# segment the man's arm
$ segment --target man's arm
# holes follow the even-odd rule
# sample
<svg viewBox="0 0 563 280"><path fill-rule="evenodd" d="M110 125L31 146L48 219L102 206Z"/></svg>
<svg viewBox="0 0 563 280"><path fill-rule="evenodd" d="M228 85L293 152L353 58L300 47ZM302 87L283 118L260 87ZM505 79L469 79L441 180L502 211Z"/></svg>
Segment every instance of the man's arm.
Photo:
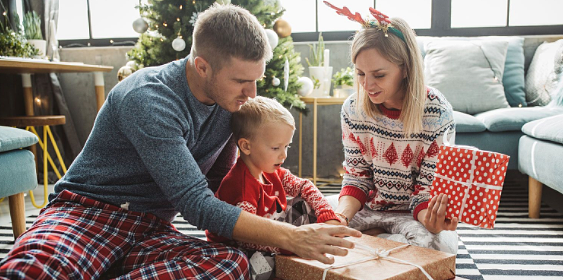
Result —
<svg viewBox="0 0 563 280"><path fill-rule="evenodd" d="M329 255L344 256L348 253L345 248L354 249L354 243L336 236L346 236L361 237L361 232L344 226L337 226L325 224L312 224L296 227L287 223L279 222L261 217L242 211L235 225L233 233L233 238L239 241L278 247L292 252L303 258L317 260L327 264L334 264L334 258Z"/></svg>

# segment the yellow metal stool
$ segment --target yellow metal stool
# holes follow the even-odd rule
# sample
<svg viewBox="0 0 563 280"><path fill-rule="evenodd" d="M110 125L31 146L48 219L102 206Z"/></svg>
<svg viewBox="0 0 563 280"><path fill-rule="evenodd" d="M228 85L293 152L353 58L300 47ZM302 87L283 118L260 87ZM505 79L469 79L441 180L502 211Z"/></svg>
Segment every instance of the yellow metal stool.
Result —
<svg viewBox="0 0 563 280"><path fill-rule="evenodd" d="M59 180L62 176L48 152L47 148L48 146L47 137L48 135L63 171L63 176L67 170L49 126L56 125L64 125L66 122L65 116L59 115L54 116L34 116L8 117L0 118L0 125L16 127L25 127L25 129L35 134L39 139L38 143L43 151L43 165L44 187L44 201L42 205L38 205L35 201L34 195L32 190L29 191L32 204L38 208L42 208L47 204L48 196L48 180L47 171L48 167L47 163L48 161ZM40 137L35 129L38 125L43 127L43 138ZM36 154L35 145L30 148L34 154Z"/></svg>

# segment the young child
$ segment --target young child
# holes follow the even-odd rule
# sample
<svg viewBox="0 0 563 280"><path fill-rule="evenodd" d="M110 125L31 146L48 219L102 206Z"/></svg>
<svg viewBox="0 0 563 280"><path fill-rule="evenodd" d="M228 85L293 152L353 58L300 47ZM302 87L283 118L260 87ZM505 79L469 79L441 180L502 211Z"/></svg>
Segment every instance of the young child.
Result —
<svg viewBox="0 0 563 280"><path fill-rule="evenodd" d="M216 193L216 197L224 201L237 206L248 212L267 218L290 223L297 226L316 222L321 223L325 222L339 225L343 224L335 214L331 207L318 189L311 181L294 176L289 170L281 167L287 156L287 150L291 143L295 128L295 122L290 112L275 100L258 96L243 105L240 111L233 113L231 123L234 138L240 150L240 156L235 165L225 177ZM278 248L233 241L206 231L208 241L221 242L246 249L247 253L250 258L251 272L253 279L267 279L273 276L273 261L272 254L292 254ZM264 266L270 269L269 273L261 273ZM292 200L285 197L291 196Z"/></svg>

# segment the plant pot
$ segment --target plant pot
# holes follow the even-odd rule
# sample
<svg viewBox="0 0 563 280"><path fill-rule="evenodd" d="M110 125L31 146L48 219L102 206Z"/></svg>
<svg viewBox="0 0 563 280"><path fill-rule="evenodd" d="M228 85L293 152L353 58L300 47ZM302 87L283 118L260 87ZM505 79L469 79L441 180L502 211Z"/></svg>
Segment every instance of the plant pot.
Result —
<svg viewBox="0 0 563 280"><path fill-rule="evenodd" d="M39 50L39 52L38 56L42 58L46 56L46 52L47 42L46 40L38 40L35 39L31 40L26 40L37 49Z"/></svg>
<svg viewBox="0 0 563 280"><path fill-rule="evenodd" d="M332 77L333 67L327 67L309 66L309 75L315 84L315 80L318 80L320 84L318 88L314 88L312 93L308 96L315 97L326 97L330 96L331 79Z"/></svg>
<svg viewBox="0 0 563 280"><path fill-rule="evenodd" d="M346 98L355 92L355 90L353 86L345 85L339 85L341 86L336 86L333 90L333 96L337 98Z"/></svg>

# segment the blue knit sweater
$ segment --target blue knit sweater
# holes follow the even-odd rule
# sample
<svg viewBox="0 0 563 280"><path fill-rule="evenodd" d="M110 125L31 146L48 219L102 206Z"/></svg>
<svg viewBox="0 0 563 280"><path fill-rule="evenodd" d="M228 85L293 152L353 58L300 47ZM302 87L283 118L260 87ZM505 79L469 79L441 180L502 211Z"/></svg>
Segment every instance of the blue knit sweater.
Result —
<svg viewBox="0 0 563 280"><path fill-rule="evenodd" d="M231 133L229 126L231 114L217 105L207 106L196 99L189 88L186 76L186 58L161 66L141 69L122 81L111 90L95 121L92 131L83 149L68 170L66 174L55 186L55 193L49 196L52 201L60 191L66 190L104 202L119 206L128 203L128 209L133 211L150 212L163 219L170 221L179 213L189 222L199 228L207 229L227 238L232 238L232 230L242 210L217 199L208 187L209 185L217 187L224 176L234 164L237 147L229 140Z"/></svg>

